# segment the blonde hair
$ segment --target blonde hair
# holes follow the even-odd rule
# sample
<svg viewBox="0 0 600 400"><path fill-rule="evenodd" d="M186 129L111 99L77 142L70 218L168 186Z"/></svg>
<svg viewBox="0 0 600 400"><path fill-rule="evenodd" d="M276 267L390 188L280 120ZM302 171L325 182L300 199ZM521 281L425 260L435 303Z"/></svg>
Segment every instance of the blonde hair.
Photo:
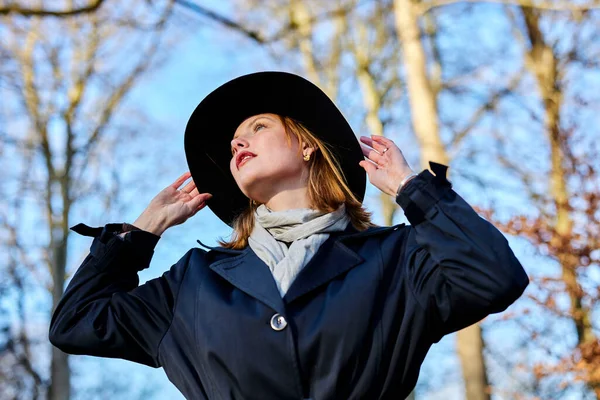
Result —
<svg viewBox="0 0 600 400"><path fill-rule="evenodd" d="M327 213L335 211L344 203L351 223L357 230L361 231L378 226L371 222L372 213L367 211L353 193L347 184L339 163L334 157L327 144L319 139L303 125L291 118L279 116L286 132L288 145L291 145L292 135L297 138L299 145L299 153L301 153L303 141L317 150L311 154L312 157L309 162L308 191L309 207ZM224 248L235 249L245 248L248 244L248 239L254 227L254 213L259 204L250 198L248 207L235 217L233 221L233 239L229 241L219 240L218 244Z"/></svg>

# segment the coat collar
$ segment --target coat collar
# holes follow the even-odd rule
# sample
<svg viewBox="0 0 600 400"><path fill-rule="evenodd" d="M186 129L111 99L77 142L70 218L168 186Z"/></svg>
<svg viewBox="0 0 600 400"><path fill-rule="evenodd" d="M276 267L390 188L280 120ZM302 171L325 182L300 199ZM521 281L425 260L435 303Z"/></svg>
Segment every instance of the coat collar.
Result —
<svg viewBox="0 0 600 400"><path fill-rule="evenodd" d="M285 304L293 301L299 297L327 283L363 262L364 258L352 249L348 244L354 240L360 240L396 229L406 224L391 226L381 226L368 229L364 231L358 231L350 223L344 231L331 233L329 238L322 244L315 255L300 272L282 300L268 266L255 254L249 245L240 250L227 249L220 247L210 247L203 244L198 240L199 244L211 250L230 254L233 256L216 261L209 265L211 269L239 289L251 296L261 301L279 313L284 313Z"/></svg>

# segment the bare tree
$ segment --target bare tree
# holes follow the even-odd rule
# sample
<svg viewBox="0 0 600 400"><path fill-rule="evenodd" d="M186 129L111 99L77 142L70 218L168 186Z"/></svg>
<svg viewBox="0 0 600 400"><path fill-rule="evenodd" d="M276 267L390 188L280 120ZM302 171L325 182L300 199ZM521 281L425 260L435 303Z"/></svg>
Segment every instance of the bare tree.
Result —
<svg viewBox="0 0 600 400"><path fill-rule="evenodd" d="M426 169L429 161L434 161L449 165L449 156L441 137L439 129L438 102L437 97L439 93L441 74L428 74L428 61L422 40L420 21L423 17L418 8L418 3L411 0L394 0L394 8L398 35L402 44L407 85L414 131L419 141L421 149L421 167ZM465 396L467 400L490 400L489 382L483 352L484 346L480 324L475 324L462 330L457 333L457 349L461 362L465 387ZM441 64L439 60L434 59L435 66L439 72Z"/></svg>
<svg viewBox="0 0 600 400"><path fill-rule="evenodd" d="M17 298L17 313L21 323L16 332L8 332L2 360L13 366L13 372L21 371L25 374L2 384L26 388L29 398L68 399L70 395L70 372L66 354L52 346L50 372L43 371L43 365L31 349L34 343L50 346L44 338L48 332L28 332L30 324L22 301L37 290L47 290L53 309L62 295L67 273L67 252L72 209L89 198L100 198L103 191L107 197L114 197L114 187L106 192L95 179L90 185L89 174L105 172L110 152L128 142L127 127L118 123L118 113L124 100L140 78L154 65L164 28L172 10L172 3L160 8L145 9L138 2L119 7L109 8L64 20L41 19L16 16L4 17L5 27L2 49L7 58L1 89L3 99L8 99L2 118L9 130L3 133L3 142L9 151L8 162L15 167L13 174L6 177L13 183L4 198L13 200L2 207L2 226L10 233L3 243L10 251L6 271L12 279L10 283ZM152 30L138 34L135 24L123 24L123 17L128 15ZM24 222L26 215L36 219L35 228ZM131 45L135 48L137 57L131 57Z"/></svg>
<svg viewBox="0 0 600 400"><path fill-rule="evenodd" d="M588 113L600 105L600 97L579 83L597 74L599 47L598 36L592 27L598 25L598 14L594 12L552 13L527 7L506 8L514 26L513 31L523 53L524 64L532 78L533 86L521 88L521 106L526 112L531 133L526 137L530 147L539 149L533 158L530 151L524 154L503 135L497 135L498 147L498 159L503 167L518 180L528 202L537 213L522 211L504 221L488 209L487 216L506 232L525 238L541 256L557 263L560 269L558 276L543 274L535 277L534 282L538 288L530 297L533 303L532 307L542 309L548 315L545 329L531 321L522 322L532 341L549 354L548 360L527 365L539 386L550 386L550 391L562 393L583 382L600 399L600 372L599 365L600 344L592 313L598 310L598 281L594 276L600 265L599 249L600 184L597 141L598 127L586 123ZM555 327L562 321L569 321L573 327L574 338ZM532 88L540 99L533 106L528 100ZM563 346L549 346L544 343L559 343L565 341L565 333L569 341Z"/></svg>

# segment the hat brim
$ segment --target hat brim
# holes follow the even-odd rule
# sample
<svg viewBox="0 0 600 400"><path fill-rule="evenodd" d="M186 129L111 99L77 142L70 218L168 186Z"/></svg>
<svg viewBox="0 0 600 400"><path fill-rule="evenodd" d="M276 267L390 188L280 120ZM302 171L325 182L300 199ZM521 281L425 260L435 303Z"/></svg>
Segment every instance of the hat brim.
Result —
<svg viewBox="0 0 600 400"><path fill-rule="evenodd" d="M249 205L249 200L238 187L229 168L231 157L231 141L238 126L249 117L263 113L271 113L291 117L306 126L314 135L327 144L339 162L347 183L359 201L363 202L366 186L366 172L358 163L364 159L359 142L350 126L340 111L324 92L311 82L297 75L284 72L267 71L241 76L226 83L216 89L203 99L193 112L186 126L184 145L189 169L199 193L211 193L213 197L206 204L223 222L232 227L234 218Z"/></svg>

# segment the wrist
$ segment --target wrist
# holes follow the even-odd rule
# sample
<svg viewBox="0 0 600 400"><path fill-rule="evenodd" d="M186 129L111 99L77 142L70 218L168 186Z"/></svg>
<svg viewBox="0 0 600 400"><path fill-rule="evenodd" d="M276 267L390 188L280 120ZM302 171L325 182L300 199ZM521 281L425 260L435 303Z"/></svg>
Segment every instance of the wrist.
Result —
<svg viewBox="0 0 600 400"><path fill-rule="evenodd" d="M400 193L402 190L410 181L418 176L418 173L417 173L413 171L414 172L412 172L404 177L398 186L398 188L395 195L397 197Z"/></svg>
<svg viewBox="0 0 600 400"><path fill-rule="evenodd" d="M168 225L161 218L157 218L154 216L143 213L136 219L132 225L140 229L154 234L160 236L168 229Z"/></svg>

